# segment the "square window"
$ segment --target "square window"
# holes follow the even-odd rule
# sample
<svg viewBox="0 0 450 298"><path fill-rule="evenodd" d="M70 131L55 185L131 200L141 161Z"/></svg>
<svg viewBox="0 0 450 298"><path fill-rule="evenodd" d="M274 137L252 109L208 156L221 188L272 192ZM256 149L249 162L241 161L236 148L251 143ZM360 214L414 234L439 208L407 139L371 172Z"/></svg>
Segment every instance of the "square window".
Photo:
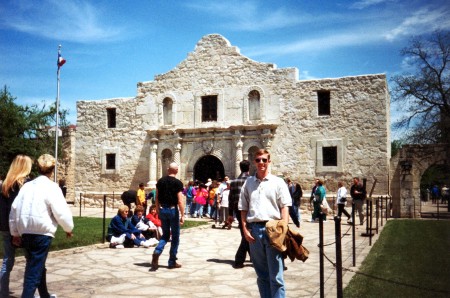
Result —
<svg viewBox="0 0 450 298"><path fill-rule="evenodd" d="M319 91L317 92L318 100L318 114L319 116L323 116L330 115L330 91Z"/></svg>
<svg viewBox="0 0 450 298"><path fill-rule="evenodd" d="M107 111L107 122L108 128L116 128L116 109L114 108L108 108Z"/></svg>
<svg viewBox="0 0 450 298"><path fill-rule="evenodd" d="M337 147L335 146L331 147L322 147L322 154L323 162L323 166L337 166Z"/></svg>
<svg viewBox="0 0 450 298"><path fill-rule="evenodd" d="M202 122L215 121L217 121L217 95L212 95L214 96L203 96L202 99Z"/></svg>
<svg viewBox="0 0 450 298"><path fill-rule="evenodd" d="M116 154L106 154L106 170L115 170L116 168Z"/></svg>

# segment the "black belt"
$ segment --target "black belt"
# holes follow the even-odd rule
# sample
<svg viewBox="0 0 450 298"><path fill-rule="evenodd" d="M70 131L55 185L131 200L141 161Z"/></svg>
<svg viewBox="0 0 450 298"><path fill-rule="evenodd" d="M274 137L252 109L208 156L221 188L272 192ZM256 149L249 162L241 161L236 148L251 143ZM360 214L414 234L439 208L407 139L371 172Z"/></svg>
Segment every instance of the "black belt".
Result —
<svg viewBox="0 0 450 298"><path fill-rule="evenodd" d="M162 205L161 204L160 209L165 208L175 209L176 207L176 205Z"/></svg>
<svg viewBox="0 0 450 298"><path fill-rule="evenodd" d="M268 221L259 221L257 222L251 222L250 224L260 225L264 225L265 226Z"/></svg>

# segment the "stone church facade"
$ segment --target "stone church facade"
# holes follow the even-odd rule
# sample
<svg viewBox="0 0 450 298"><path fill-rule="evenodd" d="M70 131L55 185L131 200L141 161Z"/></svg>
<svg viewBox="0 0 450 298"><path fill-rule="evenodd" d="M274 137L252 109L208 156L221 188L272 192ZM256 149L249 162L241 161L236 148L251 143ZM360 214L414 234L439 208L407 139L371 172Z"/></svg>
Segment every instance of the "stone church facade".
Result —
<svg viewBox="0 0 450 298"><path fill-rule="evenodd" d="M335 191L337 181L343 179L349 183L353 176L366 177L370 188L370 182L377 178L375 194L388 194L390 146L389 139L389 90L384 74L354 76L333 79L299 80L297 68L277 68L274 64L257 62L244 56L221 35L211 34L203 37L186 59L167 73L155 76L153 81L138 83L136 97L77 102L77 124L75 154L75 192L122 192L128 189L136 189L141 181L152 184L165 174L168 164L175 160L180 166L178 178L185 182L196 179L204 181L208 178L218 179L228 175L231 179L239 175L239 162L245 159L253 160L255 152L261 148L269 149L272 158L271 173L299 181L305 191L309 190L315 177L324 179L328 190Z"/></svg>

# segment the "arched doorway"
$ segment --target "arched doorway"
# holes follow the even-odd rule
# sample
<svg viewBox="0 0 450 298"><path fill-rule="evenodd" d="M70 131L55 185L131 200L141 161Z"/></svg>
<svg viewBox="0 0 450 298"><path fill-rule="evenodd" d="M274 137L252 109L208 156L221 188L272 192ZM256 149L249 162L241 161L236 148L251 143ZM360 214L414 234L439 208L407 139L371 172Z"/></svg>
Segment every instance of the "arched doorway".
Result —
<svg viewBox="0 0 450 298"><path fill-rule="evenodd" d="M209 177L213 180L221 180L224 176L224 167L221 161L216 157L212 155L207 155L200 158L196 163L194 167L194 179L202 182L206 182Z"/></svg>

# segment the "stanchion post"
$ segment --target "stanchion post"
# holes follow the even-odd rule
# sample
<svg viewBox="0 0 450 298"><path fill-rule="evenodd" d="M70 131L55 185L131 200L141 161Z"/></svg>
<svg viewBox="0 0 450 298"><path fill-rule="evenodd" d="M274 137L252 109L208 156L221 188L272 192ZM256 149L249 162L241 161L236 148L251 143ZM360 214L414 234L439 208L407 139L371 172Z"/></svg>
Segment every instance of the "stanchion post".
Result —
<svg viewBox="0 0 450 298"><path fill-rule="evenodd" d="M102 239L102 243L105 243L105 234L106 230L105 232L106 224L106 194L104 194L103 201L103 228Z"/></svg>
<svg viewBox="0 0 450 298"><path fill-rule="evenodd" d="M319 219L319 245L320 257L319 255L320 263L320 297L322 298L326 297L324 295L324 257L323 238L323 221L322 212L320 212Z"/></svg>
<svg viewBox="0 0 450 298"><path fill-rule="evenodd" d="M370 220L369 225L369 246L373 245L372 244L372 240L373 232L372 234L373 220L373 206L371 198L369 201L368 199L368 205L370 201L369 212L370 217L369 222Z"/></svg>
<svg viewBox="0 0 450 298"><path fill-rule="evenodd" d="M338 298L342 298L343 297L342 276L342 257L341 236L341 218L335 215L334 219L335 223L336 255L336 274L337 292L337 296Z"/></svg>
<svg viewBox="0 0 450 298"><path fill-rule="evenodd" d="M79 215L81 218L81 214L82 200L82 193L80 192L79 207Z"/></svg>
<svg viewBox="0 0 450 298"><path fill-rule="evenodd" d="M356 240L355 233L356 235L355 218L355 203L352 199L352 247L353 263L353 267L357 266L356 265Z"/></svg>
<svg viewBox="0 0 450 298"><path fill-rule="evenodd" d="M376 228L375 228L376 230L376 234L378 234L378 228L379 212L379 197L375 200L376 204L375 206L376 210L376 224L375 222Z"/></svg>

